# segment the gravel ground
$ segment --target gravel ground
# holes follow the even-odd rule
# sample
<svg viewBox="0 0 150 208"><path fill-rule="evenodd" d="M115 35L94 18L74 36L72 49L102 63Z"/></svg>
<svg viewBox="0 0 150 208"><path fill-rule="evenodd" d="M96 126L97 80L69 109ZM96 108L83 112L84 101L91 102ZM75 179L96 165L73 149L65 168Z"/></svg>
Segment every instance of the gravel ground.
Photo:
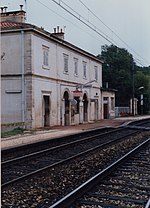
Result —
<svg viewBox="0 0 150 208"><path fill-rule="evenodd" d="M117 146L117 155L116 152L116 145L107 148L100 151L95 152L86 156L86 160L83 160L83 158L79 158L73 161L73 163L65 164L60 167L53 168L53 169L40 174L36 176L31 179L27 180L20 186L20 184L2 190L2 199L3 207L9 207L16 208L14 207L26 208L30 207L31 208L40 207L39 205L55 202L59 198L67 194L67 192L71 191L73 187L79 186L81 182L85 182L91 176L107 166L110 161L115 160L120 157L120 153L124 155L128 148L129 152L130 147L135 144L137 145L138 141L142 140L142 136L131 138L121 142ZM90 171L92 168L92 172Z"/></svg>

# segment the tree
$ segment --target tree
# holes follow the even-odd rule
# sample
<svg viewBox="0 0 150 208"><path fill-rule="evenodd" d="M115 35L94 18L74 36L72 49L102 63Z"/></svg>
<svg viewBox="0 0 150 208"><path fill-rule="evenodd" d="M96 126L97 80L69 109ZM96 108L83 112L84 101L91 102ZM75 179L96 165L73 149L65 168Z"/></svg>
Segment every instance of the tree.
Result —
<svg viewBox="0 0 150 208"><path fill-rule="evenodd" d="M143 111L145 114L150 113L150 67L145 68L147 67L142 68L138 67L137 68L135 76L135 97L137 97L139 101L138 104L139 102L138 108L140 113L141 109L139 108L141 107L140 104L140 95L142 94L144 95L143 102ZM143 89L141 90L139 89L142 85Z"/></svg>
<svg viewBox="0 0 150 208"><path fill-rule="evenodd" d="M109 87L110 88L115 89L117 90L116 95L116 106L129 106L130 99L133 97L133 83L134 85L135 93L134 91L135 96L139 97L138 87L142 86L144 87L144 99L146 99L144 108L147 113L148 109L147 105L150 104L150 93L148 93L150 88L150 67L144 67L142 68L137 66L134 62L132 54L129 53L126 49L122 48L120 48L114 45L110 45L111 46L103 45L102 50L101 54L97 57L104 61L103 68L103 86L105 87L107 82Z"/></svg>

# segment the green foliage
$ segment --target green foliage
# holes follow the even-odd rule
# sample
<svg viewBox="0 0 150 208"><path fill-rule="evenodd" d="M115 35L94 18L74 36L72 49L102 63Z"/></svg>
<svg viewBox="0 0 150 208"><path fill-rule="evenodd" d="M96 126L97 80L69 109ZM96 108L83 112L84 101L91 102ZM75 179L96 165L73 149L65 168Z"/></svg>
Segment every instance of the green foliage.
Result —
<svg viewBox="0 0 150 208"><path fill-rule="evenodd" d="M26 130L24 129L19 127L17 128L16 128L10 131L6 132L1 132L1 136L2 138L6 138L12 136L14 136L20 134L24 134L22 133Z"/></svg>
<svg viewBox="0 0 150 208"><path fill-rule="evenodd" d="M116 106L129 106L129 102L133 95L133 79L134 77L135 98L136 96L139 101L140 97L140 93L142 93L137 89L142 86L144 87L143 93L144 95L144 112L147 113L150 111L150 66L148 67L141 67L137 66L134 62L133 57L127 50L113 45L109 46L105 45L102 48L102 53L97 57L104 61L103 68L103 86L104 88L106 86L106 82L108 82L109 88L115 89L117 90L116 97Z"/></svg>

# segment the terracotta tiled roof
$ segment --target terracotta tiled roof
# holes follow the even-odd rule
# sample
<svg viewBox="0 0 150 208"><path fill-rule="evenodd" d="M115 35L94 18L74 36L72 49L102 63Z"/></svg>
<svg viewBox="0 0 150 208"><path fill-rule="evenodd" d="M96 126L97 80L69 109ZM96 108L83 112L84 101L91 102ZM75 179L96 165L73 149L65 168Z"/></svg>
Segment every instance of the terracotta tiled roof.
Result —
<svg viewBox="0 0 150 208"><path fill-rule="evenodd" d="M17 24L18 23L10 22L0 22L0 27L4 28L13 27L15 26L16 28Z"/></svg>
<svg viewBox="0 0 150 208"><path fill-rule="evenodd" d="M26 28L33 28L36 26L26 23L15 22L7 21L3 21L5 22L0 22L0 27L2 30L9 29Z"/></svg>

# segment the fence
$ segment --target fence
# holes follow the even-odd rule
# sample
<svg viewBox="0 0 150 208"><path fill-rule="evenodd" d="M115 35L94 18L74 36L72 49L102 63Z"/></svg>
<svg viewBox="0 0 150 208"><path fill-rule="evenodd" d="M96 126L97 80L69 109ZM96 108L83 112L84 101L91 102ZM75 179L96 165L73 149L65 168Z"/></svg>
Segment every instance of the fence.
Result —
<svg viewBox="0 0 150 208"><path fill-rule="evenodd" d="M130 114L130 110L129 107L115 107L115 117L119 117L128 116Z"/></svg>

